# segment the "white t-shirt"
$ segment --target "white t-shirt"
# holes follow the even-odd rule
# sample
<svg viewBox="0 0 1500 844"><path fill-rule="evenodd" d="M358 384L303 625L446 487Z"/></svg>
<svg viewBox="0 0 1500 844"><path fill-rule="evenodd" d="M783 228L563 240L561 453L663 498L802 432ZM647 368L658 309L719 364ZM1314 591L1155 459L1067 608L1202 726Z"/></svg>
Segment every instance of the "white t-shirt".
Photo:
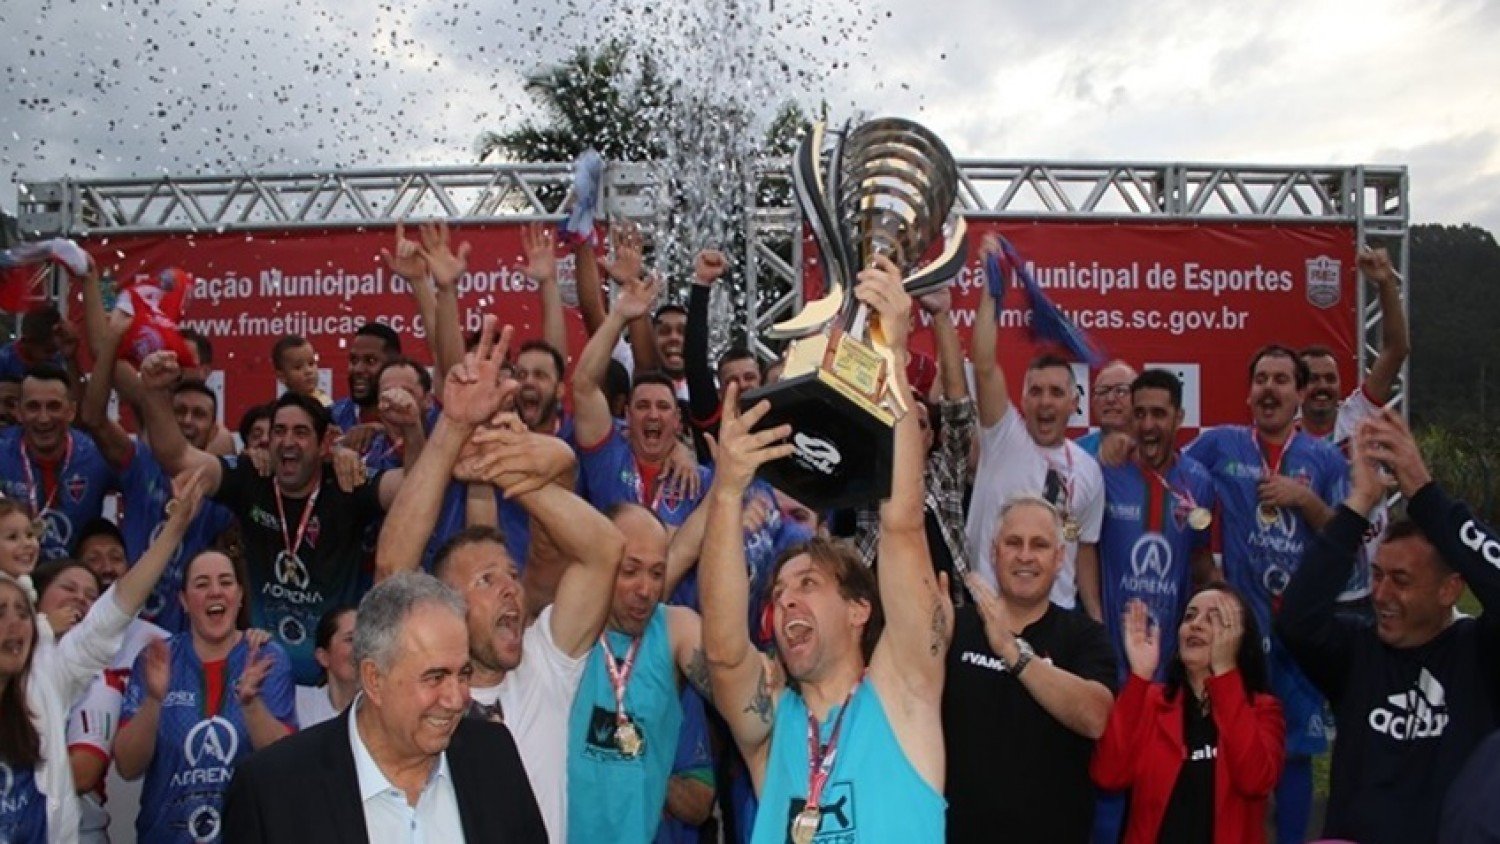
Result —
<svg viewBox="0 0 1500 844"><path fill-rule="evenodd" d="M129 680L132 667L138 655L152 640L169 638L167 632L152 623L136 618L127 626L122 646L108 668L96 675L82 696L75 701L69 713L66 734L68 750L84 749L106 760L112 760L112 744L118 727L124 689ZM80 841L106 842L111 817L105 807L106 780L92 791L80 797ZM106 772L107 777L115 769L111 764Z"/></svg>
<svg viewBox="0 0 1500 844"><path fill-rule="evenodd" d="M496 686L471 688L471 698L486 706L500 700L505 724L514 737L551 841L566 842L568 723L571 709L586 662L587 652L576 659L561 651L553 639L551 624L553 606L548 605L524 632L521 663Z"/></svg>
<svg viewBox="0 0 1500 844"><path fill-rule="evenodd" d="M1076 560L1078 543L1093 544L1098 543L1104 507L1103 477L1096 461L1073 442L1066 440L1059 446L1045 448L1035 444L1016 406L1012 402L998 423L979 431L979 459L966 529L967 543L975 571L993 588L998 588L993 565L993 541L1001 506L1013 495L1024 493L1041 495L1045 493L1049 469L1058 476L1060 488L1055 503L1080 525L1079 541L1066 543L1063 566L1051 590L1051 601L1067 609L1076 606Z"/></svg>
<svg viewBox="0 0 1500 844"><path fill-rule="evenodd" d="M299 730L303 730L336 717L339 712L333 707L327 684L318 686L297 686L295 690L295 709Z"/></svg>

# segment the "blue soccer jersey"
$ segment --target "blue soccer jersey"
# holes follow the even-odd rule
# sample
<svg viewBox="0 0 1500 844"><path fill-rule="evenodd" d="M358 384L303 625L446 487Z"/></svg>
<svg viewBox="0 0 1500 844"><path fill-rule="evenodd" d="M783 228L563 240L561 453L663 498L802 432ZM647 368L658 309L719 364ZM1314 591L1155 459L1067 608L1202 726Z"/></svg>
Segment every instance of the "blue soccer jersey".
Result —
<svg viewBox="0 0 1500 844"><path fill-rule="evenodd" d="M36 459L24 443L24 430L18 425L0 432L0 489L6 497L27 503L44 523L45 529L41 541L41 559L52 560L69 556L77 530L89 521L102 515L105 495L121 490L122 474L108 464L92 437L82 431L70 430L63 456L51 466ZM138 471L135 467L127 467L126 474Z"/></svg>
<svg viewBox="0 0 1500 844"><path fill-rule="evenodd" d="M47 800L38 790L33 767L14 767L0 758L0 842L47 842Z"/></svg>
<svg viewBox="0 0 1500 844"><path fill-rule="evenodd" d="M173 496L171 479L160 466L148 444L137 441L131 467L122 480L124 499L120 527L124 538L126 555L132 565L140 558L159 533L166 517L165 505ZM233 523L233 513L217 503L205 501L150 595L142 611L142 616L171 634L186 631L187 621L178 598L185 565L202 551L213 546L218 537Z"/></svg>
<svg viewBox="0 0 1500 844"><path fill-rule="evenodd" d="M1132 598L1143 601L1160 631L1161 652L1157 680L1161 679L1177 647L1176 630L1191 590L1193 556L1209 545L1209 529L1196 530L1188 523L1195 510L1210 514L1216 502L1212 478L1202 465L1188 457L1179 457L1164 475L1134 463L1116 467L1102 467L1106 497L1099 547L1103 620L1110 634L1121 682L1128 671L1123 647L1122 616Z"/></svg>
<svg viewBox="0 0 1500 844"><path fill-rule="evenodd" d="M190 633L181 633L169 640L171 673L169 689L161 704L154 752L144 778L136 827L140 842L209 842L221 840L223 799L237 763L253 751L244 714L231 686L243 672L250 650L243 638L230 652L224 662L223 681L215 700L208 700L209 686L204 667L194 651ZM274 660L260 687L260 698L271 714L290 729L295 729L295 690L287 655L273 643L263 647L261 656ZM122 705L121 724L130 722L145 700L143 653L136 660Z"/></svg>
<svg viewBox="0 0 1500 844"><path fill-rule="evenodd" d="M18 346L18 341L13 341L0 345L0 376L5 376L17 379L23 379L34 364L25 360ZM67 369L67 359L59 353L44 362L62 369Z"/></svg>
<svg viewBox="0 0 1500 844"><path fill-rule="evenodd" d="M1213 478L1220 511L1224 577L1249 601L1261 632L1274 692L1284 705L1288 751L1298 756L1322 752L1328 744L1321 697L1272 634L1272 621L1283 593L1316 532L1298 510L1286 508L1260 510L1258 488L1262 479L1274 473L1290 477L1310 487L1326 503L1337 504L1347 492L1347 467L1336 448L1314 437L1294 433L1280 450L1263 450L1252 428L1244 426L1221 426L1203 432L1185 451L1205 466Z"/></svg>
<svg viewBox="0 0 1500 844"><path fill-rule="evenodd" d="M618 427L612 426L606 438L595 446L579 449L580 470L588 496L587 500L602 512L621 502L635 503L652 509L670 527L680 526L698 505L709 486L711 474L707 468L699 467L701 489L698 496L690 498L682 496L657 479L643 479L640 466Z"/></svg>

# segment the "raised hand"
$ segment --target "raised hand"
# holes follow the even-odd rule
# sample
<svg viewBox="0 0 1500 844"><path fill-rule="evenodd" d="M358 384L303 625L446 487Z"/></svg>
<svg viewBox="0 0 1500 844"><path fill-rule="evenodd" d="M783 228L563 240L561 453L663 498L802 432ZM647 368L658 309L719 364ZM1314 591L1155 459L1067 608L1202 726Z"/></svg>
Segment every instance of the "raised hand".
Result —
<svg viewBox="0 0 1500 844"><path fill-rule="evenodd" d="M650 313L663 287L663 283L657 274L653 273L645 279L637 279L623 282L615 304L615 310L627 321L636 319Z"/></svg>
<svg viewBox="0 0 1500 844"><path fill-rule="evenodd" d="M776 505L765 492L759 490L749 496L745 504L742 519L742 526L747 536L758 532L765 524Z"/></svg>
<svg viewBox="0 0 1500 844"><path fill-rule="evenodd" d="M267 653L262 653L260 647L252 644L249 649L244 668L234 684L234 688L237 699L242 707L250 704L259 696L261 686L269 670L274 663L274 659Z"/></svg>
<svg viewBox="0 0 1500 844"><path fill-rule="evenodd" d="M1357 265L1360 272L1365 276L1367 280L1378 285L1399 280L1399 276L1393 266L1388 252L1384 247L1374 248L1367 246L1362 246L1357 253Z"/></svg>
<svg viewBox="0 0 1500 844"><path fill-rule="evenodd" d="M858 283L854 290L855 297L875 311L879 315L878 328L886 344L894 349L905 349L910 330L911 297L904 288L899 270L890 259L883 255L876 255L872 266L858 272Z"/></svg>
<svg viewBox="0 0 1500 844"><path fill-rule="evenodd" d="M709 440L714 453L715 467L714 486L741 496L762 464L791 455L795 447L785 440L791 435L791 425L785 424L758 431L753 430L771 409L770 403L763 400L741 414L738 403L739 387L732 383L726 389L718 438Z"/></svg>
<svg viewBox="0 0 1500 844"><path fill-rule="evenodd" d="M335 473L336 482L341 490L348 495L367 481L367 467L359 453L342 446L336 446L330 450L330 457Z"/></svg>
<svg viewBox="0 0 1500 844"><path fill-rule="evenodd" d="M701 477L697 460L692 450L684 444L679 443L666 460L660 482L665 489L673 490L680 498L689 500L697 498L701 490Z"/></svg>
<svg viewBox="0 0 1500 844"><path fill-rule="evenodd" d="M171 675L170 656L170 649L165 640L155 638L144 648L143 681L147 695L158 702L162 701L169 692Z"/></svg>
<svg viewBox="0 0 1500 844"><path fill-rule="evenodd" d="M184 531L200 511L207 487L204 482L205 468L201 465L191 471L182 473L172 479L173 496L166 506L166 525Z"/></svg>
<svg viewBox="0 0 1500 844"><path fill-rule="evenodd" d="M1223 592L1214 592L1206 610L1210 621L1210 669L1216 677L1236 668L1239 645L1244 632L1242 608L1237 600Z"/></svg>
<svg viewBox="0 0 1500 844"><path fill-rule="evenodd" d="M704 249L697 254L694 264L695 282L709 286L722 277L727 268L727 260L724 253L716 249Z"/></svg>
<svg viewBox="0 0 1500 844"><path fill-rule="evenodd" d="M1100 441L1098 461L1102 466L1113 468L1119 467L1135 457L1137 443L1132 435L1117 431L1104 434Z"/></svg>
<svg viewBox="0 0 1500 844"><path fill-rule="evenodd" d="M514 498L547 486L571 473L577 461L571 448L557 437L536 434L528 430L515 413L499 414L492 424L475 432L470 441L478 453L469 455L470 462L462 471L474 480L483 480L502 488L508 498Z"/></svg>
<svg viewBox="0 0 1500 844"><path fill-rule="evenodd" d="M455 252L451 247L449 226L445 220L441 220L436 223L423 223L419 229L421 240L420 253L437 285L445 287L453 284L467 270L467 262L470 252L470 246L467 241L461 242Z"/></svg>
<svg viewBox="0 0 1500 844"><path fill-rule="evenodd" d="M623 220L612 223L610 229L611 257L598 257L597 262L616 283L634 282L641 279L644 267L643 246L643 238L638 227L628 221Z"/></svg>
<svg viewBox="0 0 1500 844"><path fill-rule="evenodd" d="M1385 465L1395 477L1400 490L1404 496L1411 497L1433 480L1432 476L1422 457L1420 450L1411 431L1400 415L1388 409L1384 409L1377 415L1366 421L1368 457Z"/></svg>
<svg viewBox="0 0 1500 844"><path fill-rule="evenodd" d="M557 261L554 249L555 239L550 229L541 223L531 223L523 231L523 248L527 262L522 271L527 277L541 284L553 282L557 277Z"/></svg>
<svg viewBox="0 0 1500 844"><path fill-rule="evenodd" d="M496 414L509 393L513 393L516 387L514 380L506 379L502 382L502 369L507 356L512 334L511 326L498 329L496 316L485 315L481 329L479 343L475 350L466 355L464 361L448 371L443 390L443 414L457 423L472 426L483 424Z"/></svg>
<svg viewBox="0 0 1500 844"><path fill-rule="evenodd" d="M388 425L397 429L405 428L419 424L421 417L421 409L416 400L409 391L399 388L391 388L381 392L379 399L379 412L383 421Z"/></svg>
<svg viewBox="0 0 1500 844"><path fill-rule="evenodd" d="M1152 622L1146 605L1138 599L1131 599L1123 616L1124 650L1131 673L1148 682L1152 680L1159 664L1160 654L1159 636L1160 628Z"/></svg>
<svg viewBox="0 0 1500 844"><path fill-rule="evenodd" d="M1261 480L1258 486L1258 499L1261 504L1279 508L1300 508L1307 502L1308 496L1314 495L1309 487L1296 479L1285 475L1274 475Z"/></svg>
<svg viewBox="0 0 1500 844"><path fill-rule="evenodd" d="M405 238L404 223L398 220L395 231L394 252L382 248L381 255L388 269L394 274L400 276L415 285L425 280L428 274L427 264L418 244Z"/></svg>
<svg viewBox="0 0 1500 844"><path fill-rule="evenodd" d="M140 377L142 387L151 390L169 390L180 378L180 367L175 353L168 351L158 351L150 354L141 362Z"/></svg>
<svg viewBox="0 0 1500 844"><path fill-rule="evenodd" d="M368 450L375 435L381 431L381 425L366 423L353 426L336 439L336 445L340 445L357 453L363 454Z"/></svg>

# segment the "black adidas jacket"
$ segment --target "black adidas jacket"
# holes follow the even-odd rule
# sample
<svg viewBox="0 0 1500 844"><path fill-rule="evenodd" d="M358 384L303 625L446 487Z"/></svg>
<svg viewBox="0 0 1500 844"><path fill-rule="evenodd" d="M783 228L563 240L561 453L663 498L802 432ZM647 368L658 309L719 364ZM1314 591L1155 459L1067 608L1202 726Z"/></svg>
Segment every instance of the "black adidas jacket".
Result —
<svg viewBox="0 0 1500 844"><path fill-rule="evenodd" d="M1435 841L1444 795L1472 750L1500 723L1500 541L1495 532L1475 519L1465 504L1451 499L1435 484L1429 484L1409 500L1408 513L1489 611L1479 619L1461 618L1431 641L1419 647L1399 649L1381 644L1373 628L1334 618L1335 599L1349 578L1367 521L1343 505L1308 550L1283 597L1275 629L1308 677L1319 687L1333 707L1337 728L1324 836L1366 843Z"/></svg>

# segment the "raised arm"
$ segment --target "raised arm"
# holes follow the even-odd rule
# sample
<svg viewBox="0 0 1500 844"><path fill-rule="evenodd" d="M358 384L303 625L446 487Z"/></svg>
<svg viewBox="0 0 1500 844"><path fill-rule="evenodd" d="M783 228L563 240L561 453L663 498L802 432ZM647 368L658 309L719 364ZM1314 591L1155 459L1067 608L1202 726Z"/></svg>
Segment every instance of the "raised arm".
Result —
<svg viewBox="0 0 1500 844"><path fill-rule="evenodd" d="M399 516L385 519L377 542L375 579L380 580L398 572L414 570L420 566L423 550L440 514L443 498L459 454L475 427L495 415L506 393L514 390L514 382L501 383L501 369L511 336L510 327L498 332L494 316L485 316L478 348L460 365L449 370L443 392L445 399L440 419L415 465L403 475L387 510ZM382 484L392 472L381 476Z"/></svg>
<svg viewBox="0 0 1500 844"><path fill-rule="evenodd" d="M987 288L980 291L980 300L971 337L971 358L973 363L977 395L976 399L980 426L987 429L999 422L1009 407L1008 387L1003 369L996 360L996 347L998 332L996 316L1000 305L988 292ZM1000 255L999 240L993 235L986 235L983 241L982 261L988 261L989 257Z"/></svg>
<svg viewBox="0 0 1500 844"><path fill-rule="evenodd" d="M1360 250L1357 260L1360 271L1375 287L1382 315L1382 343L1380 351L1364 379L1363 386L1371 401L1381 405L1389 400L1401 367L1410 353L1410 341L1407 315L1401 299L1400 277L1393 267L1387 249L1365 247Z"/></svg>
<svg viewBox="0 0 1500 844"><path fill-rule="evenodd" d="M685 374L689 393L690 421L695 427L711 427L716 420L719 408L719 395L712 364L709 359L709 306L714 285L725 271L726 261L722 251L702 250L695 258L694 278L689 295L683 353Z"/></svg>
<svg viewBox="0 0 1500 844"><path fill-rule="evenodd" d="M569 354L568 342L563 303L557 277L557 263L554 247L554 234L550 228L534 222L523 231L523 247L527 261L522 273L538 284L542 308L541 328L543 340L560 352L566 362Z"/></svg>
<svg viewBox="0 0 1500 844"><path fill-rule="evenodd" d="M753 646L747 626L750 587L743 539L742 514L744 493L759 465L791 454L792 446L786 442L791 426L783 425L752 433L752 429L771 409L764 400L741 415L738 410L738 389L730 384L726 391L716 457L716 471L706 501L709 509L699 567L699 582L703 645L715 704L727 722L739 748L749 763L758 785L764 773L774 715L772 691L776 675L769 661Z"/></svg>
<svg viewBox="0 0 1500 844"><path fill-rule="evenodd" d="M624 284L613 309L609 312L599 330L592 335L584 348L574 369L572 386L575 416L575 433L578 444L586 448L595 446L609 434L613 422L602 386L615 340L627 322L640 321L648 311L660 288L660 281L653 279L649 281L638 280Z"/></svg>
<svg viewBox="0 0 1500 844"><path fill-rule="evenodd" d="M175 353L160 350L142 360L140 377L141 393L139 406L145 429L156 458L165 472L173 476L184 475L202 467L206 494L212 495L218 490L222 479L222 465L218 458L191 445L180 431L171 404L171 388L179 379L180 372Z"/></svg>
<svg viewBox="0 0 1500 844"><path fill-rule="evenodd" d="M631 222L623 220L612 225L609 233L614 253L608 260L599 258L598 263L614 282L626 287L639 283L646 275L644 268L643 238L638 227ZM659 369L663 366L659 356L652 324L648 319L644 321L632 320L626 324L636 373ZM649 313L655 298L647 304L645 313Z"/></svg>
<svg viewBox="0 0 1500 844"><path fill-rule="evenodd" d="M555 481L570 476L575 460L570 446L554 436L529 432L517 418L513 423L479 432L474 439L483 452L486 475L524 508L539 532L549 536L562 560L568 561L558 581L551 622L554 641L561 650L576 658L586 654L596 641L608 617L618 565L623 554L624 539L608 517Z"/></svg>
<svg viewBox="0 0 1500 844"><path fill-rule="evenodd" d="M463 347L456 319L456 305L452 306L453 324L445 324L439 316L438 294L428 270L427 264L416 242L406 239L403 221L397 221L393 250L381 249L381 256L391 273L405 279L409 286L427 336L427 344L434 357L434 382L442 385L447 369L462 358Z"/></svg>
<svg viewBox="0 0 1500 844"><path fill-rule="evenodd" d="M107 462L114 467L126 466L134 454L134 446L127 433L116 421L109 418L107 410L119 345L129 322L122 314L117 320L104 312L97 271L91 270L87 277L80 279L83 295L84 319L93 358L93 368L84 389L79 415L80 424L95 440Z"/></svg>
<svg viewBox="0 0 1500 844"><path fill-rule="evenodd" d="M573 251L575 262L575 275L580 311L587 334L591 337L598 332L604 320L606 313L604 294L597 255L592 243L591 239L583 239L574 244Z"/></svg>
<svg viewBox="0 0 1500 844"><path fill-rule="evenodd" d="M435 361L434 378L441 384L447 385L446 374L449 369L464 360L464 344L458 310L457 280L466 270L471 247L466 241L459 244L455 253L451 247L450 234L446 220L422 225L419 231L421 239L420 251L433 280L435 301L433 352Z"/></svg>

